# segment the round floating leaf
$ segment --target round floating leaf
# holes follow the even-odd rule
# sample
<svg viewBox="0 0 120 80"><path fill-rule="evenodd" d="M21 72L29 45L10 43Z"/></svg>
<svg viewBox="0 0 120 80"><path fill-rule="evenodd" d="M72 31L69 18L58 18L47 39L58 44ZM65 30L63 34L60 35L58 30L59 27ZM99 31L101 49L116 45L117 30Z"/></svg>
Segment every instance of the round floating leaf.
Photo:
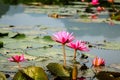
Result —
<svg viewBox="0 0 120 80"><path fill-rule="evenodd" d="M48 78L45 72L41 67L40 67L31 66L27 67L22 70L21 70L15 74L14 78L12 79L15 80L48 80Z"/></svg>
<svg viewBox="0 0 120 80"><path fill-rule="evenodd" d="M37 80L48 80L48 78L45 72L41 67L30 66L28 67L23 70L25 74L32 78L32 79Z"/></svg>
<svg viewBox="0 0 120 80"><path fill-rule="evenodd" d="M63 67L63 65L56 63L49 63L47 66L48 70L53 74L60 77L70 77L70 72L66 69Z"/></svg>

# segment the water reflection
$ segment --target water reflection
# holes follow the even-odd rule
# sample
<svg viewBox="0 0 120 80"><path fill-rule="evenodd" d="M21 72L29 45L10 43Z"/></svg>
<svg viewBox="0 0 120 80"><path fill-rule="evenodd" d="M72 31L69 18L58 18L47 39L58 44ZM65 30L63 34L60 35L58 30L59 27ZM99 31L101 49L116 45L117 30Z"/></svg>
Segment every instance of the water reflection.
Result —
<svg viewBox="0 0 120 80"><path fill-rule="evenodd" d="M40 14L30 13L31 14L24 13L24 9L26 9L21 5L17 5L19 6L11 6L9 10L4 17L3 15L2 18L0 20L0 24L13 25L18 26L23 25L21 26L25 25L24 26L26 25L29 26L40 25L51 26L55 26L64 27L64 24L59 20L51 18L44 14Z"/></svg>
<svg viewBox="0 0 120 80"><path fill-rule="evenodd" d="M102 37L104 41L104 39L113 40L117 40L115 39L120 40L120 35L119 37L120 33L119 29L120 29L119 25L115 24L116 25L112 26L108 24L103 22L104 23L91 23L93 24L89 23L76 22L70 21L65 21L67 20L64 21L66 28L69 30L67 31L74 32L74 34L78 37L86 39L85 38L87 39L85 40L93 39L91 40L98 39L98 37L100 41ZM87 37L88 35L89 39Z"/></svg>
<svg viewBox="0 0 120 80"><path fill-rule="evenodd" d="M68 18L60 19L56 19L48 17L46 14L32 13L33 12L29 13L25 13L25 7L22 5L19 5L15 6L11 6L6 9L3 16L0 19L0 24L10 25L21 26L32 26L39 25L48 26L61 27L65 27L69 32L73 32L77 38L89 41L107 40L113 40L120 41L120 30L119 32L120 28L119 25L116 24L112 26L108 24L103 22L104 23L92 23L92 24L90 23L76 22L72 20L71 20ZM9 10L9 11L6 10L10 9Z"/></svg>

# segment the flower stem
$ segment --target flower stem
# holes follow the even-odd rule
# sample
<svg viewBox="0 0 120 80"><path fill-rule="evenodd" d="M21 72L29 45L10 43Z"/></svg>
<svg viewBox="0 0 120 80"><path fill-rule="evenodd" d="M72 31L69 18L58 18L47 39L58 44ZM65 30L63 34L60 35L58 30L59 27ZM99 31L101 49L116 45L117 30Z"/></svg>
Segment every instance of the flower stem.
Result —
<svg viewBox="0 0 120 80"><path fill-rule="evenodd" d="M21 67L20 63L16 63L18 64L18 68L22 69L21 68Z"/></svg>
<svg viewBox="0 0 120 80"><path fill-rule="evenodd" d="M66 55L65 50L65 46L66 45L62 44L63 53L64 59L64 67L66 67Z"/></svg>
<svg viewBox="0 0 120 80"><path fill-rule="evenodd" d="M77 59L76 58L76 54L77 50L75 48L74 52L74 56L73 60Z"/></svg>

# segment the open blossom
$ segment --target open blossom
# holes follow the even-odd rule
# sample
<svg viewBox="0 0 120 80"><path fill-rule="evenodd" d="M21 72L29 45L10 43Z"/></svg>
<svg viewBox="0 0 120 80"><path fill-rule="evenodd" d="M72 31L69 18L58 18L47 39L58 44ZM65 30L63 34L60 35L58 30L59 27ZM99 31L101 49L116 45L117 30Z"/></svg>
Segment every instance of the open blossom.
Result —
<svg viewBox="0 0 120 80"><path fill-rule="evenodd" d="M98 0L92 0L91 4L94 5L94 6L99 4Z"/></svg>
<svg viewBox="0 0 120 80"><path fill-rule="evenodd" d="M64 59L64 68L66 65L66 57L65 48L65 44L70 42L74 40L74 37L71 32L71 34L68 32L64 31L60 31L54 34L53 35L52 39L57 42L62 44L63 53Z"/></svg>
<svg viewBox="0 0 120 80"><path fill-rule="evenodd" d="M85 42L81 41L78 41L78 39L75 43L73 42L68 43L67 46L76 50L85 51L89 51L88 47L87 47Z"/></svg>
<svg viewBox="0 0 120 80"><path fill-rule="evenodd" d="M7 59L12 62L17 62L17 63L25 61L24 55L22 54L23 55L18 55L12 56L11 58Z"/></svg>
<svg viewBox="0 0 120 80"><path fill-rule="evenodd" d="M89 51L88 47L87 47L85 42L81 41L78 41L78 39L75 43L71 42L67 44L67 46L74 49L74 58L73 58L75 61L76 55L77 50L84 51Z"/></svg>
<svg viewBox="0 0 120 80"><path fill-rule="evenodd" d="M74 37L71 32L71 34L68 32L64 31L60 31L54 34L53 35L52 39L57 42L60 43L65 44L70 42L74 40Z"/></svg>
<svg viewBox="0 0 120 80"><path fill-rule="evenodd" d="M94 65L92 66L104 66L105 64L105 60L103 58L95 57L93 60L92 64Z"/></svg>

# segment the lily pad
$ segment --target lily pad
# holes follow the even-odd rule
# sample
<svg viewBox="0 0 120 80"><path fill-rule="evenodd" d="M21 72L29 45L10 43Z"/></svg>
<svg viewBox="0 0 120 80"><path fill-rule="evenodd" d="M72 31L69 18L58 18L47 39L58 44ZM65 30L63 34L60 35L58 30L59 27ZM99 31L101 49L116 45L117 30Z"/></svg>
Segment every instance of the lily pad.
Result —
<svg viewBox="0 0 120 80"><path fill-rule="evenodd" d="M93 44L94 47L100 49L113 50L120 50L120 42L101 42L103 43L99 43Z"/></svg>
<svg viewBox="0 0 120 80"><path fill-rule="evenodd" d="M45 36L44 35L43 40L48 41L53 41L51 38L51 36Z"/></svg>
<svg viewBox="0 0 120 80"><path fill-rule="evenodd" d="M16 74L13 79L14 80L48 80L47 74L45 72L41 67L29 66L27 67L22 70L21 70L17 73Z"/></svg>
<svg viewBox="0 0 120 80"><path fill-rule="evenodd" d="M63 67L63 65L56 63L49 63L47 66L48 70L53 74L60 77L66 77L66 78L70 77L70 72L66 69Z"/></svg>

